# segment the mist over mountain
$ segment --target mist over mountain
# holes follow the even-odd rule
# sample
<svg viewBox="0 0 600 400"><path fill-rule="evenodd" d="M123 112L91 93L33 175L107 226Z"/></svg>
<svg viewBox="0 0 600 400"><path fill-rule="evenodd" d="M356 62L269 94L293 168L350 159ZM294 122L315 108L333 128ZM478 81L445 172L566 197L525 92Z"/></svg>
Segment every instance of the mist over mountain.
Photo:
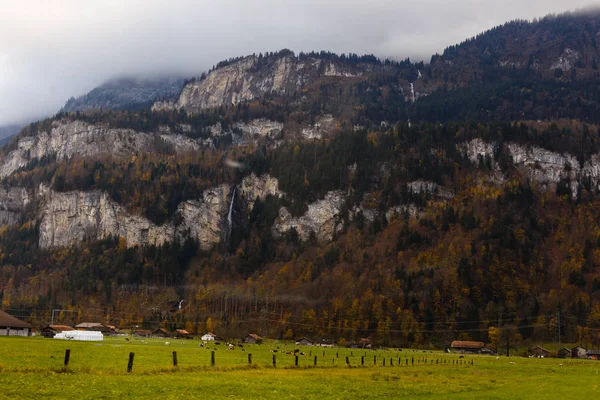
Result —
<svg viewBox="0 0 600 400"><path fill-rule="evenodd" d="M150 107L156 100L170 100L176 98L179 94L184 84L184 79L176 77L140 78L123 77L113 79L95 88L88 93L77 98L71 97L61 109L60 112L67 112L86 111L96 109L119 110L137 110Z"/></svg>

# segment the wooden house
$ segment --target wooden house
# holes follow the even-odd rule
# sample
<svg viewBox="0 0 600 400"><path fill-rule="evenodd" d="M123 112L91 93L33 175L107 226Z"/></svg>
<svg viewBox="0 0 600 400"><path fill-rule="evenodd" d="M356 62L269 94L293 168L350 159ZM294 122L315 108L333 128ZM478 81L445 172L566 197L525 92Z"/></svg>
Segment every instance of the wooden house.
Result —
<svg viewBox="0 0 600 400"><path fill-rule="evenodd" d="M5 312L0 309L0 336L31 336L31 325L12 316Z"/></svg>
<svg viewBox="0 0 600 400"><path fill-rule="evenodd" d="M483 342L469 341L459 341L457 340L452 342L450 347L455 353L459 353L464 354L462 353L473 354L479 354L485 346Z"/></svg>
<svg viewBox="0 0 600 400"><path fill-rule="evenodd" d="M47 325L43 327L39 330L40 337L41 336L51 338L52 338L58 333L76 330L72 327L67 325Z"/></svg>
<svg viewBox="0 0 600 400"><path fill-rule="evenodd" d="M530 350L531 355L533 355L535 357L542 358L546 358L550 357L551 353L546 349L539 346L538 346L531 349Z"/></svg>
<svg viewBox="0 0 600 400"><path fill-rule="evenodd" d="M574 358L586 358L587 356L587 349L586 349L581 346L575 346L571 351L571 357Z"/></svg>
<svg viewBox="0 0 600 400"><path fill-rule="evenodd" d="M217 336L214 334L209 332L203 335L202 334L201 340L204 341L213 341L218 340Z"/></svg>
<svg viewBox="0 0 600 400"><path fill-rule="evenodd" d="M560 349L559 349L557 353L557 358L571 358L572 356L572 350L565 347Z"/></svg>
<svg viewBox="0 0 600 400"><path fill-rule="evenodd" d="M136 329L132 331L132 336L137 337L143 337L147 338L151 336L152 335L152 331L144 329Z"/></svg>
<svg viewBox="0 0 600 400"><path fill-rule="evenodd" d="M86 331L91 331L102 332L100 333L106 334L110 333L110 328L104 324L96 322L84 322L75 326L76 331L77 330Z"/></svg>
<svg viewBox="0 0 600 400"><path fill-rule="evenodd" d="M155 330L153 330L151 336L154 338L169 338L170 336L169 332L165 329L163 328L159 328Z"/></svg>
<svg viewBox="0 0 600 400"><path fill-rule="evenodd" d="M175 333L175 337L178 338L192 339L193 336L186 330L184 329L177 329Z"/></svg>
<svg viewBox="0 0 600 400"><path fill-rule="evenodd" d="M249 334L247 336L243 338L243 342L249 344L258 344L262 343L263 339L258 335L253 333Z"/></svg>
<svg viewBox="0 0 600 400"><path fill-rule="evenodd" d="M314 346L314 342L311 340L305 337L303 337L301 338L296 340L295 344L297 345L310 346Z"/></svg>

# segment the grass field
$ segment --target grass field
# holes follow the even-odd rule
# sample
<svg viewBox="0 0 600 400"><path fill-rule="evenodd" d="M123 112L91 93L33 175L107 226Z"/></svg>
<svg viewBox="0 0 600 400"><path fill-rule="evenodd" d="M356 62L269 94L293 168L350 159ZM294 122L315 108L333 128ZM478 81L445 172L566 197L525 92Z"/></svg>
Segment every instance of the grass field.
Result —
<svg viewBox="0 0 600 400"><path fill-rule="evenodd" d="M297 346L271 343L251 346L230 351L223 345L207 349L198 347L198 341L169 340L170 346L165 346L165 340L149 339L146 344L136 340L127 341L123 338L110 338L101 343L66 341L37 338L1 337L0 342L0 398L62 398L137 399L153 398L168 399L196 398L215 399L229 398L242 399L317 399L324 398L347 399L422 398L485 399L597 399L600 394L600 362L582 360L534 359L517 357L469 356L461 358L457 355L438 352L403 350L372 351L368 350L301 348L307 355L298 357L298 368L293 355L269 352L279 346L280 350L293 350ZM129 352L135 353L133 372L127 373ZM66 348L71 350L69 366L63 367ZM173 351L177 351L178 367L173 367ZM215 366L211 367L211 351L215 351ZM272 354L276 355L276 368L272 364ZM248 362L248 354L252 354L252 366ZM317 358L317 367L313 366L315 354ZM361 366L361 357L365 358L365 366ZM347 356L351 366L345 366Z"/></svg>

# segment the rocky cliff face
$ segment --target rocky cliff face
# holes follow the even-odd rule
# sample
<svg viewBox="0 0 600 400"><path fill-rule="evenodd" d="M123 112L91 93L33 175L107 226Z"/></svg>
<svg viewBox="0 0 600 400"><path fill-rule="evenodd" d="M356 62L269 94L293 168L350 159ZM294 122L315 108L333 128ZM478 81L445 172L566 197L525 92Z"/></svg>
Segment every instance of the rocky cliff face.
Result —
<svg viewBox="0 0 600 400"><path fill-rule="evenodd" d="M123 207L111 200L108 194L99 191L87 192L71 192L61 193L46 189L39 190L39 195L45 204L41 212L39 244L41 248L65 247L80 243L85 240L98 240L113 236L124 238L128 247L139 245L160 245L166 242L177 241L182 242L189 238L196 240L202 250L209 250L222 241L227 222L227 216L233 192L231 185L223 184L205 191L200 199L182 202L178 207L173 221L159 226L142 217L130 214ZM265 199L267 195L281 196L276 179L266 175L258 177L253 174L243 179L236 190L251 211L256 198ZM6 210L0 210L0 226L20 218L19 213L29 201L27 190L16 188L0 191L0 207L6 206Z"/></svg>
<svg viewBox="0 0 600 400"><path fill-rule="evenodd" d="M299 237L303 241L307 241L313 232L319 242L324 242L331 241L336 233L340 231L343 227L343 223L341 219L341 213L345 200L343 192L337 191L333 191L326 194L325 198L309 205L308 210L302 217L294 218L285 207L281 208L272 230L274 237L279 238L292 229L295 229Z"/></svg>
<svg viewBox="0 0 600 400"><path fill-rule="evenodd" d="M238 190L248 210L252 211L256 199L264 200L269 195L277 197L282 197L283 195L279 190L277 179L265 174L264 176L258 177L253 173L252 174L244 178L238 186Z"/></svg>
<svg viewBox="0 0 600 400"><path fill-rule="evenodd" d="M370 67L364 66L352 67L339 63L313 58L301 61L293 55L260 58L254 56L250 56L210 72L204 79L187 84L176 102L156 102L152 108L154 111L182 109L189 113L197 113L204 109L228 105L235 105L241 102L259 98L266 94L290 95L316 79L321 75L350 78L362 75Z"/></svg>
<svg viewBox="0 0 600 400"><path fill-rule="evenodd" d="M283 123L262 118L249 121L248 123L241 122L233 125L230 130L225 130L219 122L209 128L212 138L207 139L208 146L214 145L213 138L217 138L228 135L231 135L233 145L237 146L241 145L256 144L262 139L271 142L277 141L281 138L284 127Z"/></svg>
<svg viewBox="0 0 600 400"><path fill-rule="evenodd" d="M21 219L23 211L30 201L30 196L26 189L15 187L0 187L0 226L11 225L19 223Z"/></svg>
<svg viewBox="0 0 600 400"><path fill-rule="evenodd" d="M201 199L183 202L178 208L174 222L158 226L145 218L130 214L122 207L110 199L108 194L99 191L89 192L73 192L61 193L50 191L47 195L46 203L41 218L39 244L41 248L64 247L80 243L85 240L98 240L113 236L124 238L128 247L139 245L158 245L176 240L183 241L189 238L195 239L203 250L208 250L221 241L223 224L228 211L230 185L221 185L205 191Z"/></svg>
<svg viewBox="0 0 600 400"><path fill-rule="evenodd" d="M90 192L73 192L61 193L50 191L41 216L39 244L41 248L64 247L75 245L85 240L97 240L106 238L110 236L118 236L124 238L129 247L137 245L159 245L173 238L173 228L167 225L163 226L157 226L144 218L128 214L125 209L111 200L107 194L98 191Z"/></svg>
<svg viewBox="0 0 600 400"><path fill-rule="evenodd" d="M139 132L129 129L114 129L102 126L91 125L80 121L68 122L54 121L50 132L42 132L34 137L25 137L19 140L17 148L5 156L0 162L0 177L6 177L18 169L24 167L32 160L50 156L55 157L59 160L71 158L75 155L82 156L90 156L103 153L120 156L152 151L156 152L165 151L197 151L200 147L198 143L182 135L171 135L156 133L147 133Z"/></svg>
<svg viewBox="0 0 600 400"><path fill-rule="evenodd" d="M508 152L516 166L524 169L526 173L531 180L554 188L562 180L567 180L570 184L573 199L577 197L578 183L578 179L581 168L579 163L576 158L569 154L560 154L535 146L524 146L514 143L510 143L506 145Z"/></svg>

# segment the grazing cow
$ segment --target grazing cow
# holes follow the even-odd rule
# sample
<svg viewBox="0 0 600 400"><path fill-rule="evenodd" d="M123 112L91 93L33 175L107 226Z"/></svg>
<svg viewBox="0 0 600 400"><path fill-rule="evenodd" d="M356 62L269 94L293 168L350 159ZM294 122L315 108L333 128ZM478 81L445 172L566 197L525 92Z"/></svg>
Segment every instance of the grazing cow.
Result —
<svg viewBox="0 0 600 400"><path fill-rule="evenodd" d="M165 342L165 345L168 345L166 346L170 345L170 342Z"/></svg>

